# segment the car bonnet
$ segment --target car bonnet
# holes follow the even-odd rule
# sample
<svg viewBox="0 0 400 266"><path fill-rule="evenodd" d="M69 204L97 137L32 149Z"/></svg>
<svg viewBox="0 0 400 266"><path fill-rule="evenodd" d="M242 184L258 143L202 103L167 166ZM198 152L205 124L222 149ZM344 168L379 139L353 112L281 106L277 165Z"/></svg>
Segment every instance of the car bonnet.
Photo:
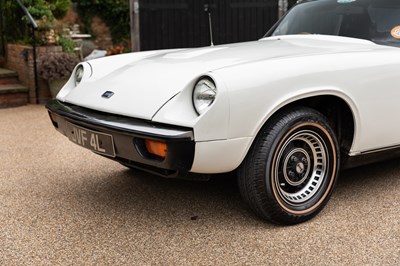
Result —
<svg viewBox="0 0 400 266"><path fill-rule="evenodd" d="M151 56L135 62L124 62L122 66L111 72L98 78L90 79L69 92L62 100L74 104L100 111L150 120L164 104L188 86L193 86L194 82L202 76L217 69L258 61L299 56L332 53L345 50L359 49L367 44L371 45L371 42L341 37L296 36L288 37L272 37L253 42L181 50L163 53ZM101 67L107 68L107 64Z"/></svg>

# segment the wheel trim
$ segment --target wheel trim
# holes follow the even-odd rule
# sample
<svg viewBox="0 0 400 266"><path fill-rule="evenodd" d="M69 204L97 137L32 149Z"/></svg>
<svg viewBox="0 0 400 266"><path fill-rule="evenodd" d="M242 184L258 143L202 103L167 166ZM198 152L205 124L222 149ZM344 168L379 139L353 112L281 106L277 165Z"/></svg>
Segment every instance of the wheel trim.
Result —
<svg viewBox="0 0 400 266"><path fill-rule="evenodd" d="M325 145L318 134L310 130L298 131L288 139L282 146L278 155L275 168L275 185L280 196L284 199L287 204L295 206L303 204L314 197L324 180L324 176L328 166L329 158L329 154L327 154ZM290 151L288 155L284 155L284 151L294 142L298 142L307 145L311 155L305 150L307 149L297 148ZM298 176L302 179L294 181L287 175L288 171L295 176L294 177ZM306 162L302 163L294 154L299 154L301 158ZM293 158L299 161L290 164L287 162ZM282 170L284 178L281 178L279 174L279 170ZM287 192L288 188L297 189L293 192ZM304 163L308 166L306 171L304 174Z"/></svg>
<svg viewBox="0 0 400 266"><path fill-rule="evenodd" d="M337 152L335 148L334 142L332 138L325 128L320 125L316 123L303 123L294 127L285 134L278 144L274 154L271 166L270 179L273 194L278 203L282 208L288 212L295 214L301 215L312 211L316 209L325 199L328 195L332 187L336 175L337 161ZM279 188L279 183L277 187L276 178L278 169L277 168L277 159L280 158L278 153L282 153L282 148L288 140L290 140L292 134L301 128L306 128L309 127L313 127L318 129L325 135L326 141L330 146L332 150L332 156L330 156L330 163L329 167L331 167L332 171L329 176L322 178L321 184L317 184L319 189L324 179L330 178L329 182L323 194L317 202L309 207L303 210L295 210L288 207L289 206L297 207L294 205L288 203L282 195ZM308 197L304 203L306 203L313 197ZM323 147L326 149L328 147ZM296 136L296 133L293 135ZM313 196L315 196L316 192L315 193Z"/></svg>

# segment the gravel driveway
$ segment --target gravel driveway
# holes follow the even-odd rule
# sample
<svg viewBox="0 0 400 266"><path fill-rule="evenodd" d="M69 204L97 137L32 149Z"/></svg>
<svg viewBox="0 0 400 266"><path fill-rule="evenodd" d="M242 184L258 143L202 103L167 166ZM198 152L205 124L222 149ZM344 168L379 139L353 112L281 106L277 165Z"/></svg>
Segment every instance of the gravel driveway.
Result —
<svg viewBox="0 0 400 266"><path fill-rule="evenodd" d="M307 223L290 227L277 226L264 222L251 214L242 202L234 178L222 178L204 182L195 182L162 179L151 175L129 170L119 164L100 157L71 143L63 136L53 129L43 106L26 106L18 108L0 110L0 265L164 265L400 265L400 160L396 160L343 172L331 201L320 215Z"/></svg>

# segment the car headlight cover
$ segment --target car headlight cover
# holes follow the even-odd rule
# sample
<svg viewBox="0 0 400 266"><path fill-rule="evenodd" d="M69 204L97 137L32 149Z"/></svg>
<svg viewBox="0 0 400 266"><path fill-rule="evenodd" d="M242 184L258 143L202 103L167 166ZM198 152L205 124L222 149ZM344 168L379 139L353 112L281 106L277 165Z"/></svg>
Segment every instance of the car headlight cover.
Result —
<svg viewBox="0 0 400 266"><path fill-rule="evenodd" d="M79 65L76 70L75 73L75 82L76 86L82 81L84 74L84 69L83 65Z"/></svg>
<svg viewBox="0 0 400 266"><path fill-rule="evenodd" d="M196 84L193 91L193 104L196 111L199 115L200 115L206 111L213 103L216 97L217 93L217 89L215 83L209 78L205 77L201 79L196 83Z"/></svg>

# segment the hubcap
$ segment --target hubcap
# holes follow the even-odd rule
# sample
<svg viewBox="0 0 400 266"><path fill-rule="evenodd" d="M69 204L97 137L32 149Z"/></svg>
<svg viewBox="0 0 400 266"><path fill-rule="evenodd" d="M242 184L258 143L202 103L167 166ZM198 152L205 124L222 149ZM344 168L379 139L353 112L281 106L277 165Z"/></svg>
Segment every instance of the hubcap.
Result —
<svg viewBox="0 0 400 266"><path fill-rule="evenodd" d="M286 203L295 206L303 204L312 199L319 189L324 180L329 158L324 140L315 132L310 130L304 130L295 133L286 140L279 150L275 164L275 185L279 194Z"/></svg>
<svg viewBox="0 0 400 266"><path fill-rule="evenodd" d="M299 148L295 148L285 156L284 161L283 170L284 168L283 174L284 172L285 181L289 184L293 186L297 186L301 184L305 179L308 175L310 170L310 158L306 150Z"/></svg>

